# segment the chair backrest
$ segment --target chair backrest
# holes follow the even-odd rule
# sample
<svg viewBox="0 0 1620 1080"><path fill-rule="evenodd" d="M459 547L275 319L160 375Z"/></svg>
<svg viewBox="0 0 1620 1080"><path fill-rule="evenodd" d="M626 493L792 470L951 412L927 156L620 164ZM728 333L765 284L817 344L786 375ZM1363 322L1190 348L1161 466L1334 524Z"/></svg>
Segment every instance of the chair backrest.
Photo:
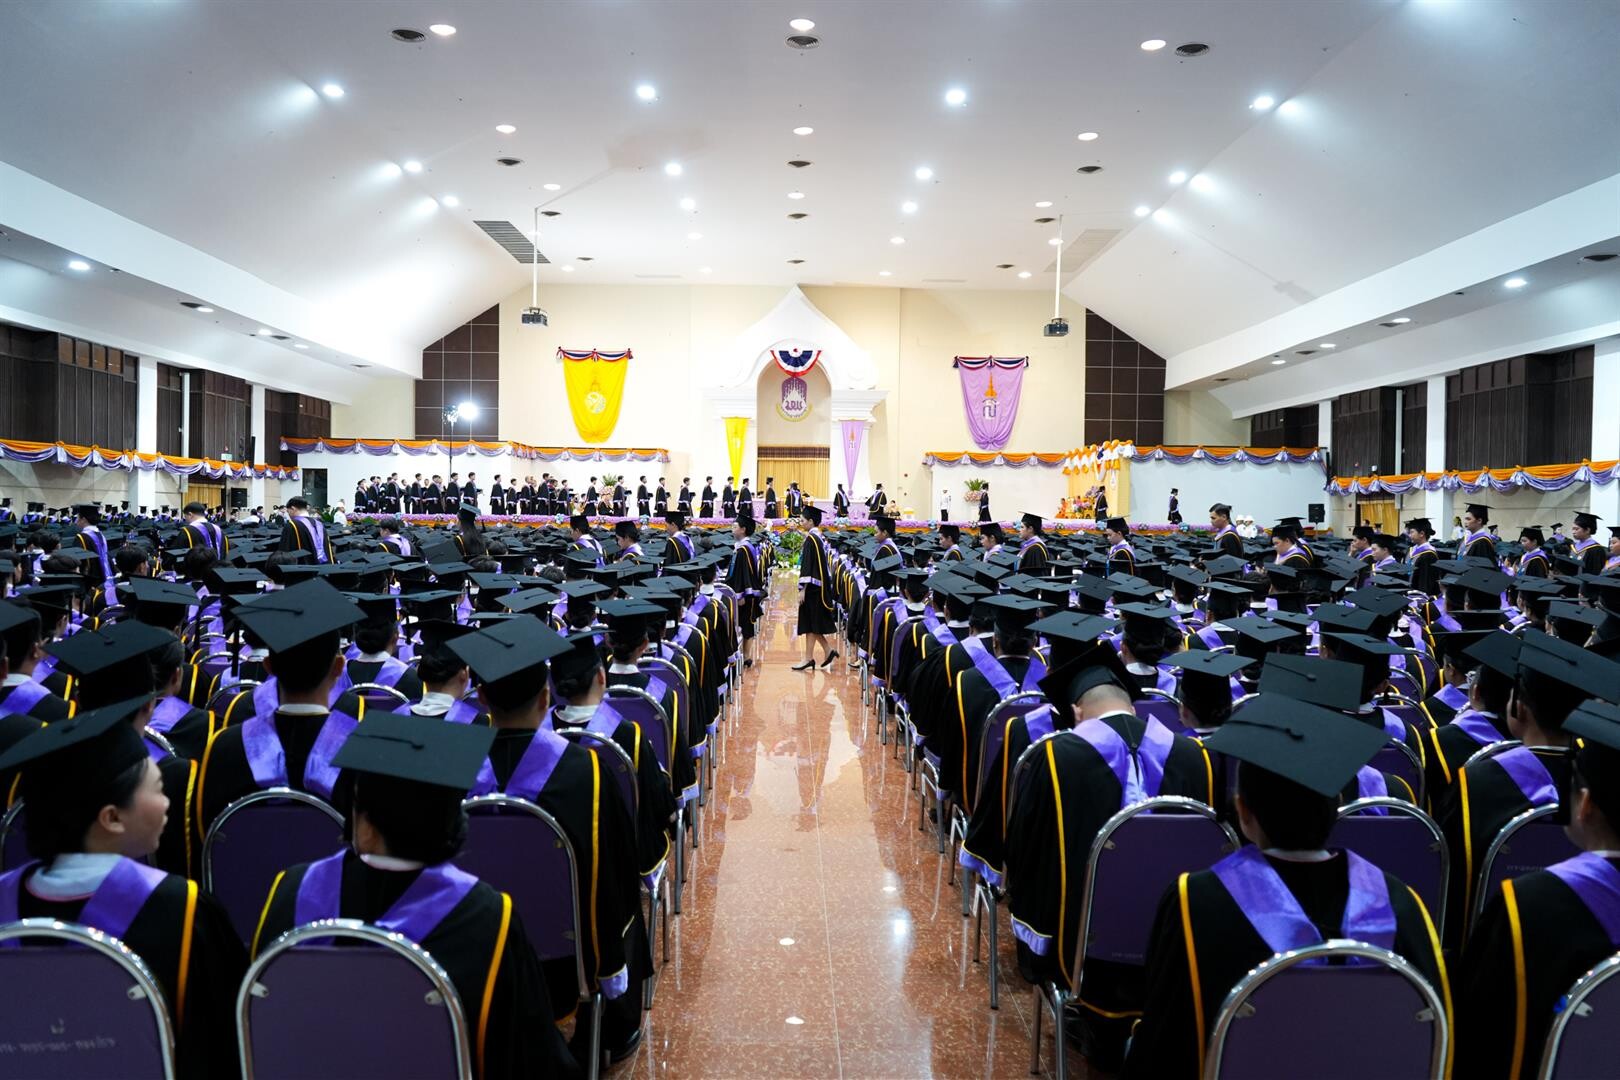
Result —
<svg viewBox="0 0 1620 1080"><path fill-rule="evenodd" d="M237 997L237 1021L244 1075L252 1080L303 1080L315 1076L341 1076L355 1080L392 1080L406 1076L431 1076L471 1080L473 1067L468 1026L458 994L444 969L421 947L402 936L356 920L334 918L293 928L264 949L249 969ZM356 1023L355 1003L364 1001L364 1023Z"/></svg>
<svg viewBox="0 0 1620 1080"><path fill-rule="evenodd" d="M1487 744L1472 753L1464 762L1464 769L1476 762L1486 760L1494 757L1509 750L1522 745L1521 740L1507 739Z"/></svg>
<svg viewBox="0 0 1620 1080"><path fill-rule="evenodd" d="M229 804L212 823L204 841L202 857L202 885L221 902L242 940L251 941L267 895L277 874L288 867L326 856L343 846L343 819L336 809L313 794L285 787L275 787L251 793Z"/></svg>
<svg viewBox="0 0 1620 1080"><path fill-rule="evenodd" d="M629 756L611 737L579 728L559 728L556 733L589 749L597 751L603 770L612 777L632 820L635 820L639 801L635 767Z"/></svg>
<svg viewBox="0 0 1620 1080"><path fill-rule="evenodd" d="M8 871L22 865L31 858L27 845L26 828L26 819L24 815L24 800L19 799L6 810L0 822L0 872Z"/></svg>
<svg viewBox="0 0 1620 1080"><path fill-rule="evenodd" d="M104 1080L111 1077L169 1080L174 1076L174 1034L163 991L143 960L119 940L89 927L46 919L26 919L0 926L0 950L0 1044L14 1049L0 1061L0 1076L48 1075L63 1080ZM45 1048L39 1056L16 1050L33 1044Z"/></svg>
<svg viewBox="0 0 1620 1080"><path fill-rule="evenodd" d="M899 665L903 644L908 638L914 626L921 627L924 619L920 616L910 616L902 620L896 625L890 645L885 672L890 680L892 693L894 677L899 672Z"/></svg>
<svg viewBox="0 0 1620 1080"><path fill-rule="evenodd" d="M1204 870L1241 846L1231 827L1219 821L1215 809L1201 802L1180 796L1160 796L1129 806L1115 814L1100 830L1090 846L1073 967L1083 985L1085 959L1144 965L1157 906L1148 899L1162 896L1182 873Z"/></svg>
<svg viewBox="0 0 1620 1080"><path fill-rule="evenodd" d="M1418 702L1398 692L1390 692L1380 696L1377 703L1382 707L1405 723L1414 727L1422 733L1430 729L1435 725L1429 715Z"/></svg>
<svg viewBox="0 0 1620 1080"><path fill-rule="evenodd" d="M978 794L987 782L987 776L1004 744L1007 721L1026 714L1046 704L1047 700L1043 692L1031 691L1016 693L1001 699L991 710L981 728L977 775L975 781L973 802L977 806Z"/></svg>
<svg viewBox="0 0 1620 1080"><path fill-rule="evenodd" d="M243 679L226 686L220 687L209 700L206 706L207 710L214 712L219 717L223 719L227 706L239 693L250 692L261 683L257 680Z"/></svg>
<svg viewBox="0 0 1620 1080"><path fill-rule="evenodd" d="M648 739L660 767L666 774L670 773L674 740L674 729L672 721L662 704L641 688L625 685L608 686L606 696L623 718L638 723Z"/></svg>
<svg viewBox="0 0 1620 1080"><path fill-rule="evenodd" d="M402 705L411 704L410 698L396 688L380 684L367 682L352 685L349 690L364 699L368 707L390 712Z"/></svg>
<svg viewBox="0 0 1620 1080"><path fill-rule="evenodd" d="M1016 807L1019 794L1028 780L1028 775L1044 753L1045 744L1067 733L1066 731L1054 731L1035 740L1021 752L1011 770L1008 786L1006 813L1009 823Z"/></svg>
<svg viewBox="0 0 1620 1080"><path fill-rule="evenodd" d="M685 670L697 671L698 666L690 651L672 641L663 640L658 643L658 647L662 650L667 650L671 655L681 658L685 663ZM682 669L680 665L676 665L666 658L660 661L669 664L679 674ZM659 658L645 657L649 660Z"/></svg>
<svg viewBox="0 0 1620 1080"><path fill-rule="evenodd" d="M1580 977L1565 996L1563 1007L1555 1015L1537 1075L1540 1080L1578 1080L1582 1078L1609 1075L1615 1071L1613 1032L1613 1020L1620 1006L1620 954L1604 960Z"/></svg>
<svg viewBox="0 0 1620 1080"><path fill-rule="evenodd" d="M1380 797L1355 800L1341 807L1326 846L1351 850L1409 886L1420 896L1442 932L1449 878L1450 855L1442 830L1429 814L1403 799Z"/></svg>
<svg viewBox="0 0 1620 1080"><path fill-rule="evenodd" d="M1470 925L1477 920L1487 901L1500 890L1501 881L1540 870L1578 854L1580 850L1567 836L1562 825L1556 819L1559 807L1554 804L1527 809L1518 814L1499 830L1481 862Z"/></svg>
<svg viewBox="0 0 1620 1080"><path fill-rule="evenodd" d="M1274 956L1247 974L1226 997L1210 1034L1203 1073L1204 1080L1270 1080L1282 1071L1319 1080L1363 1080L1367 1077L1438 1077L1444 1074L1450 1032L1442 1001L1431 985L1408 961L1390 951L1356 941L1335 939ZM1359 964L1329 963L1354 958Z"/></svg>
<svg viewBox="0 0 1620 1080"><path fill-rule="evenodd" d="M1392 738L1374 755L1369 764L1374 768L1387 774L1399 777L1410 787L1416 803L1422 804L1425 796L1425 772L1416 752L1400 740Z"/></svg>
<svg viewBox="0 0 1620 1080"><path fill-rule="evenodd" d="M1141 697L1134 705L1136 715L1143 720L1156 719L1175 734L1184 734L1187 729L1180 716L1181 704L1177 696L1154 687L1141 689Z"/></svg>

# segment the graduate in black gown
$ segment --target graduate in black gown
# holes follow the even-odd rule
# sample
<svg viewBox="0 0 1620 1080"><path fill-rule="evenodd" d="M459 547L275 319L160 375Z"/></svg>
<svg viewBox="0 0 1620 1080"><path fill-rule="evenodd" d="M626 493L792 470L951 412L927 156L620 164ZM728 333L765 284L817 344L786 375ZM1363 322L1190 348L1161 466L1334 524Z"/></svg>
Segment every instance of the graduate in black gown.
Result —
<svg viewBox="0 0 1620 1080"><path fill-rule="evenodd" d="M637 662L641 657L655 655L650 635L665 618L680 619L682 598L673 590L648 587L646 601L658 607L657 615L638 617L614 616L612 607L603 610L609 628L602 645L607 649L605 687L628 687L646 691L655 698L670 719L671 730L666 733L666 742L670 749L669 772L660 781L668 785L677 799L683 801L697 794L697 776L690 738L694 708L693 696L702 692L693 688L699 674L677 663L682 679L678 680L661 671L657 673L657 686L652 672L640 669ZM710 714L700 712L700 724L705 723ZM646 608L638 601L635 606Z"/></svg>
<svg viewBox="0 0 1620 1080"><path fill-rule="evenodd" d="M1463 704L1448 715L1437 715L1444 706L1439 693L1424 703L1437 725L1429 731L1431 746L1426 769L1427 802L1435 809L1447 803L1458 775L1469 758L1485 746L1511 738L1505 717L1515 683L1520 642L1513 635L1493 630L1455 632L1435 635L1436 650L1444 656L1448 671L1459 665L1468 671Z"/></svg>
<svg viewBox="0 0 1620 1080"><path fill-rule="evenodd" d="M144 962L160 986L176 1033L177 1075L198 1080L239 1075L234 1002L247 966L246 953L223 910L195 881L140 863L158 850L166 812L180 813L164 794L159 771L132 721L151 699L137 696L40 729L0 756L0 773L22 772L19 786L29 819L26 834L32 861L0 877L0 923L33 917L79 923L89 913L92 927L120 940Z"/></svg>
<svg viewBox="0 0 1620 1080"><path fill-rule="evenodd" d="M1324 848L1336 820L1341 791L1384 744L1381 732L1356 720L1291 699L1263 694L1239 707L1205 742L1210 751L1239 760L1234 803L1241 832L1252 842L1205 871L1183 874L1160 901L1148 949L1142 1017L1133 1035L1123 1074L1132 1078L1200 1077L1208 1037L1227 994L1254 967L1282 949L1346 936L1386 947L1411 963L1445 1002L1449 1000L1444 962L1434 923L1417 894L1395 878L1347 852ZM1281 889L1298 903L1293 919L1260 899ZM1263 916L1271 939L1253 921Z"/></svg>
<svg viewBox="0 0 1620 1080"><path fill-rule="evenodd" d="M584 1075L558 1032L541 967L509 896L453 866L468 826L461 804L464 792L474 781L495 735L490 729L411 716L380 714L348 737L334 760L342 770L337 797L345 812L348 847L323 860L290 868L272 885L253 944L255 957L311 912L322 918L351 918L374 924L386 919L394 930L420 945L449 975L466 1017L476 1077L488 1080ZM415 904L401 905L408 889Z"/></svg>
<svg viewBox="0 0 1620 1080"><path fill-rule="evenodd" d="M316 563L329 563L334 561L334 553L324 522L311 514L308 501L301 496L295 496L287 501L288 516L283 528L278 550L283 552L304 551L312 553Z"/></svg>
<svg viewBox="0 0 1620 1080"><path fill-rule="evenodd" d="M706 477L700 495L700 505L698 516L702 518L712 518L714 514L716 494L712 484L712 477Z"/></svg>
<svg viewBox="0 0 1620 1080"><path fill-rule="evenodd" d="M1039 514L1025 513L1021 520L1017 568L1018 572L1035 576L1045 576L1050 561L1043 530L1043 518Z"/></svg>
<svg viewBox="0 0 1620 1080"><path fill-rule="evenodd" d="M774 477L767 477L763 495L764 499L764 511L763 515L767 520L781 518L781 513L777 493L774 487Z"/></svg>
<svg viewBox="0 0 1620 1080"><path fill-rule="evenodd" d="M10 601L0 601L0 641L4 642L5 662L3 685L0 689L0 749L42 724L72 716L72 705L32 678L35 667L45 654L42 649L42 624L40 610Z"/></svg>
<svg viewBox="0 0 1620 1080"><path fill-rule="evenodd" d="M752 657L748 655L749 645L755 637L763 579L759 563L760 556L749 542L756 529L752 514L742 514L736 519L732 530L734 541L733 549L725 581L737 596L739 629L743 638L744 666L752 666Z"/></svg>
<svg viewBox="0 0 1620 1080"><path fill-rule="evenodd" d="M1525 1080L1536 1075L1553 1019L1574 981L1620 949L1620 706L1593 700L1567 717L1564 730L1585 741L1572 769L1568 834L1582 853L1551 867L1504 882L1500 893L1488 901L1464 951L1457 981L1456 1076L1487 1080Z"/></svg>
<svg viewBox="0 0 1620 1080"><path fill-rule="evenodd" d="M836 608L833 597L829 554L820 527L823 515L821 509L807 504L799 512L811 527L804 539L799 562L799 582L800 592L797 620L797 634L805 639L805 659L792 670L808 670L816 665L815 650L819 643L824 659L821 666L829 668L839 652L829 645L826 635L836 632Z"/></svg>

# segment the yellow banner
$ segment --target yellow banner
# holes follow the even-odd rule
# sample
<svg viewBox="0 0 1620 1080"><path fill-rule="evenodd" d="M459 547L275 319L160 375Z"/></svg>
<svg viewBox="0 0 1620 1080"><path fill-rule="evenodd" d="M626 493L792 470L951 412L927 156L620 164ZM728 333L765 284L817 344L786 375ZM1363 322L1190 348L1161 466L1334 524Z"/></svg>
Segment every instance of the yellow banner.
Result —
<svg viewBox="0 0 1620 1080"><path fill-rule="evenodd" d="M567 395L573 420L582 440L587 443L598 444L607 440L614 430L621 407L628 357L611 360L591 356L583 359L562 358Z"/></svg>
<svg viewBox="0 0 1620 1080"><path fill-rule="evenodd" d="M732 476L741 476L748 421L747 417L725 417L724 422L731 472Z"/></svg>

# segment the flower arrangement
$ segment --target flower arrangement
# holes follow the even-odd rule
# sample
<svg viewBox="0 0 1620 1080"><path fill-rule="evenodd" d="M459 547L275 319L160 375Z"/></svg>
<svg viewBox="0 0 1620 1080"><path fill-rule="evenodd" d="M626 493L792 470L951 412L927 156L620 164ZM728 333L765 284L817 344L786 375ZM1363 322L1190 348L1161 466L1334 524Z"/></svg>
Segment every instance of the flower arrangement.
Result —
<svg viewBox="0 0 1620 1080"><path fill-rule="evenodd" d="M987 480L977 478L966 480L963 502L975 504L983 500L987 484Z"/></svg>
<svg viewBox="0 0 1620 1080"><path fill-rule="evenodd" d="M602 487L609 490L622 483L623 478L622 474L614 474L604 473L602 476Z"/></svg>

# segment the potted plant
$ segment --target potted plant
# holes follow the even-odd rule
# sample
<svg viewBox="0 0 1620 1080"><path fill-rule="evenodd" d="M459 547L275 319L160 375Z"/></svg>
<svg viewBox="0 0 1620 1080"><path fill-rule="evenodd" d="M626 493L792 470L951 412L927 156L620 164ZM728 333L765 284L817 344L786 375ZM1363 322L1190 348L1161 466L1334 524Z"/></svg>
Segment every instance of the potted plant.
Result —
<svg viewBox="0 0 1620 1080"><path fill-rule="evenodd" d="M981 479L967 479L965 485L964 502L974 504L981 502L987 481Z"/></svg>

